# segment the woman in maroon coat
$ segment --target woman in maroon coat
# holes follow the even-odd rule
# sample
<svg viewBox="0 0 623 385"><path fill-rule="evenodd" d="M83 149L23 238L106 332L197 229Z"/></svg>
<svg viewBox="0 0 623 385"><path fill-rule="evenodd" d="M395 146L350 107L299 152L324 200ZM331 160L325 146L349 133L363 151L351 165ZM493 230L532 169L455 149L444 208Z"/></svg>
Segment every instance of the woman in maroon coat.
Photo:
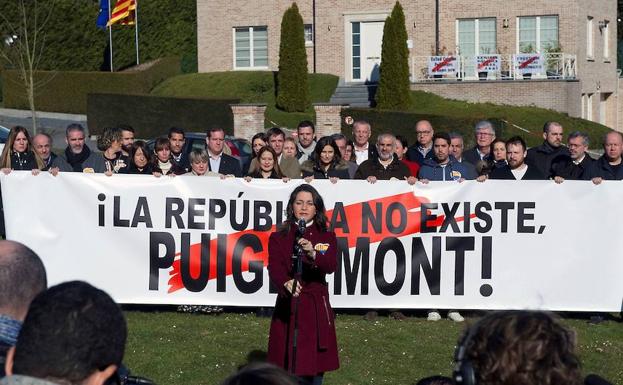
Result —
<svg viewBox="0 0 623 385"><path fill-rule="evenodd" d="M271 323L268 350L269 361L293 373L309 383L315 385L321 384L324 372L338 369L339 365L333 312L329 302L329 296L325 275L335 272L337 261L336 238L335 233L327 230L327 219L323 200L316 190L308 184L299 185L292 193L287 206L287 219L281 230L271 234L268 245L269 257L268 269L271 282L278 288L278 295ZM298 278L296 288L293 293L295 266L292 257L293 251L297 236L297 222L304 218L306 225L305 232L298 240L303 260L302 276ZM298 298L298 330L296 362L293 362L292 342L294 335L295 316L293 311Z"/></svg>

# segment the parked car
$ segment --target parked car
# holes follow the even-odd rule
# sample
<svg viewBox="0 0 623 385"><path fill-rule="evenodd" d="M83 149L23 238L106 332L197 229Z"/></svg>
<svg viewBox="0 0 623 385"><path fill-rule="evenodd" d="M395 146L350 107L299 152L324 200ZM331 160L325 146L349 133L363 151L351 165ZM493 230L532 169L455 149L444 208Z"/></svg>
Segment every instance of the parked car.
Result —
<svg viewBox="0 0 623 385"><path fill-rule="evenodd" d="M9 129L6 127L0 125L0 153L3 151L4 147L9 135L10 129Z"/></svg>
<svg viewBox="0 0 623 385"><path fill-rule="evenodd" d="M240 162L241 168L245 173L248 169L252 158L252 150L250 142L248 140L241 138L237 138L227 135L225 137L225 142L231 153L231 156L235 157ZM185 135L185 142L183 152L187 154L194 149L206 149L206 133L188 132ZM152 139L146 142L147 148L153 151L155 143L155 139Z"/></svg>

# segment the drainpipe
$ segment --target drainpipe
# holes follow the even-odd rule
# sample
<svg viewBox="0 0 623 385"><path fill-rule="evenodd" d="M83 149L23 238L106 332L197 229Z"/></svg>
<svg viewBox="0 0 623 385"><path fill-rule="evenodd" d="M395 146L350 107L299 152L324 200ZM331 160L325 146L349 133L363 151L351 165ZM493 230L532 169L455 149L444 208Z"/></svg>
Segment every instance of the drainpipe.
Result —
<svg viewBox="0 0 623 385"><path fill-rule="evenodd" d="M316 56L316 1L312 0L312 31L313 53L313 73L316 73L316 61L317 63Z"/></svg>
<svg viewBox="0 0 623 385"><path fill-rule="evenodd" d="M435 0L435 53L437 57L439 54L440 47L439 46L439 0Z"/></svg>

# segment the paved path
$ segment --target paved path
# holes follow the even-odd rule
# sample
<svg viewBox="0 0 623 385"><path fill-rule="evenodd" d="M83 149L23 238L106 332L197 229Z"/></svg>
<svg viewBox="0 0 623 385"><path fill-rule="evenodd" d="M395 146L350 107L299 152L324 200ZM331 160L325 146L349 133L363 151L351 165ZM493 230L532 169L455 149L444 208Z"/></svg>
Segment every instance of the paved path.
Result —
<svg viewBox="0 0 623 385"><path fill-rule="evenodd" d="M68 125L74 123L79 123L84 127L88 138L87 116L78 114L53 113L47 112L37 112L39 130L52 136L53 140L53 146L55 150L64 149L65 145L65 130ZM20 125L26 127L32 133L32 116L30 110L21 110L0 108L0 125L10 128L16 125ZM96 150L95 140L88 140L87 144L92 150Z"/></svg>

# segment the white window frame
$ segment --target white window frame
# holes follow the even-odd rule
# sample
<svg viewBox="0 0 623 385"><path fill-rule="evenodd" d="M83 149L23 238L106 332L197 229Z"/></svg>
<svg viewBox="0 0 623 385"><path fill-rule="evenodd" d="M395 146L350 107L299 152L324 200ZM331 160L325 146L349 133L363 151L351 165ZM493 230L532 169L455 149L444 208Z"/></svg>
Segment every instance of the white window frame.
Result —
<svg viewBox="0 0 623 385"><path fill-rule="evenodd" d="M586 54L587 60L594 60L594 18L591 16L587 16L586 31Z"/></svg>
<svg viewBox="0 0 623 385"><path fill-rule="evenodd" d="M457 50L458 52L459 48L459 22L462 20L474 20L474 28L475 37L474 35L475 51L475 55L484 54L480 50L480 28L479 21L484 20L493 20L495 28L495 47L494 52L490 52L487 54L497 54L497 49L498 38L497 34L498 30L497 25L497 19L494 15L494 17L468 18L460 18L455 20L455 42ZM463 55L462 51L457 53L460 55Z"/></svg>
<svg viewBox="0 0 623 385"><path fill-rule="evenodd" d="M305 45L306 47L310 47L314 45L314 28L313 24L304 24L304 31ZM311 39L309 40L308 41L306 31L308 28L312 29L311 30Z"/></svg>
<svg viewBox="0 0 623 385"><path fill-rule="evenodd" d="M557 17L557 30L558 34L557 39L558 46L560 46L560 15L540 15L538 16L524 16L516 17L516 26L517 24L516 32L516 52L519 53L520 51L520 45L519 41L520 31L520 19L525 18L536 18L536 45L535 49L537 53L543 53L543 48L541 45L541 17Z"/></svg>
<svg viewBox="0 0 623 385"><path fill-rule="evenodd" d="M238 26L232 28L232 43L233 65L233 69L236 70L243 71L247 70L251 71L256 70L265 70L269 69L269 65L265 66L254 66L254 37L253 39L254 28L266 28L267 37L268 39L268 26L259 25L257 26ZM241 67L237 66L236 53L236 29L248 29L249 33L249 51L250 65L247 67ZM269 47L267 41L267 62L270 63L269 52Z"/></svg>
<svg viewBox="0 0 623 385"><path fill-rule="evenodd" d="M609 20L604 20L604 26L601 32L602 32L603 42L603 58L604 62L609 62L611 58L610 57L610 48L609 43L610 37L609 39L610 31L609 24L610 24Z"/></svg>

